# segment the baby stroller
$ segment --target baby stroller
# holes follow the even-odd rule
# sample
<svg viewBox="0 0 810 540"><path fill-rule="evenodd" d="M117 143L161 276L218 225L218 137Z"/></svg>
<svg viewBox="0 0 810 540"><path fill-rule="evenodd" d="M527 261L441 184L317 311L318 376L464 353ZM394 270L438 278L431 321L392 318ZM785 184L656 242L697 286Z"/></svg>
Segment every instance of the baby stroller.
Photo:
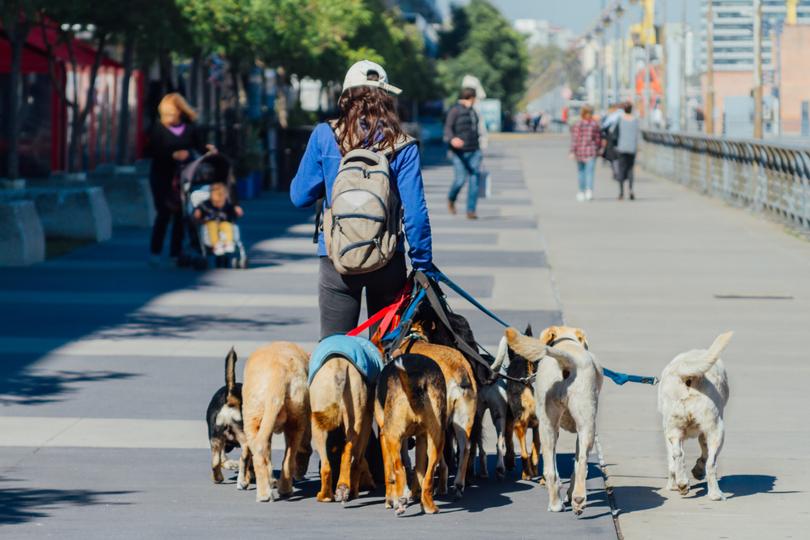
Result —
<svg viewBox="0 0 810 540"><path fill-rule="evenodd" d="M235 203L234 184L230 160L221 154L207 153L193 161L183 169L180 176L181 190L181 201L185 219L188 226L190 252L188 264L200 270L210 267L225 268L246 268L248 260L245 248L241 240L240 230L237 224L233 223L233 248L221 255L215 255L213 249L205 243L206 235L203 225L194 218L194 210L210 196L210 185L221 181L228 187L229 199Z"/></svg>

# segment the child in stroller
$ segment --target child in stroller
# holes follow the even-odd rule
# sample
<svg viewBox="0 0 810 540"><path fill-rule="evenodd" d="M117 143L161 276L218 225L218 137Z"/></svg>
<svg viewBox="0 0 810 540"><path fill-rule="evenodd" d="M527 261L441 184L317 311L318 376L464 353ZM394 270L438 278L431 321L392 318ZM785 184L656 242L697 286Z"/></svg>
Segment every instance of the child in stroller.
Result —
<svg viewBox="0 0 810 540"><path fill-rule="evenodd" d="M188 220L191 243L198 255L192 262L194 266L201 269L209 266L209 262L218 267L232 267L245 268L247 264L246 250L241 242L239 226L234 222L244 214L237 202L229 159L221 154L208 153L194 161L184 169L181 177L183 186L184 206Z"/></svg>
<svg viewBox="0 0 810 540"><path fill-rule="evenodd" d="M203 243L207 248L211 248L214 256L222 256L226 253L233 253L235 249L233 225L237 219L243 215L240 207L235 205L228 200L227 188L224 182L217 181L211 184L209 190L209 198L201 203L195 208L193 216L197 221L203 225Z"/></svg>

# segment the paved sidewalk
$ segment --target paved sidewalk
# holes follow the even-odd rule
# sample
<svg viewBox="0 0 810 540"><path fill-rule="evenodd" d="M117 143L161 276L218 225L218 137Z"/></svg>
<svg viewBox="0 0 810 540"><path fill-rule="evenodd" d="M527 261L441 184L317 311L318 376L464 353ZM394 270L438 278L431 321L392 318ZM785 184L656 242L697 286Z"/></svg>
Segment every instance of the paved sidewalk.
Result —
<svg viewBox="0 0 810 540"><path fill-rule="evenodd" d="M807 341L810 322L810 245L776 224L692 192L675 183L637 171L636 201L616 201L617 187L601 164L597 168L596 199L588 204L575 202L575 172L573 163L565 160L567 138L549 136L541 138L507 138L510 154L519 156L527 175L553 275L566 321L587 330L593 350L607 367L627 372L656 375L677 353L694 348L707 348L717 334L730 329L736 333L724 356L732 390L726 414L727 436L719 459L720 487L731 496L726 502L709 502L703 481L685 498L664 490L667 467L655 389L641 384L618 387L607 380L600 401L599 430L625 538L806 538L810 522L810 459L807 449L810 444ZM787 296L791 299L720 299L730 296ZM697 453L697 441L687 444L687 463L693 463Z"/></svg>
<svg viewBox="0 0 810 540"><path fill-rule="evenodd" d="M292 209L285 194L248 202L242 227L253 265L248 271L214 270L199 274L189 270L147 268L145 262L146 231L118 230L113 240L31 268L0 270L0 536L14 538L54 536L64 538L224 537L269 534L283 538L366 537L527 538L542 536L573 538L616 538L601 478L594 466L589 474L589 506L583 518L546 512L546 491L536 483L519 481L514 473L505 481L485 480L468 489L462 501L439 500L439 516L418 516L418 505L410 508L404 520L383 509L380 495L362 497L346 506L317 504L312 497L317 489L315 462L291 501L256 505L253 492L237 493L232 483L212 485L203 415L211 395L222 383L223 357L232 344L240 354L239 374L246 355L260 344L277 339L292 339L311 349L317 334L316 265L310 212ZM436 262L442 269L507 320L540 328L562 320L523 170L515 155L496 145L486 162L498 181L495 199L483 202L478 223L447 215L444 201L452 169L434 158L424 171L435 237ZM503 331L472 308L454 299L452 304L471 321L480 341L494 348ZM569 476L573 444L568 438L561 446L561 476Z"/></svg>

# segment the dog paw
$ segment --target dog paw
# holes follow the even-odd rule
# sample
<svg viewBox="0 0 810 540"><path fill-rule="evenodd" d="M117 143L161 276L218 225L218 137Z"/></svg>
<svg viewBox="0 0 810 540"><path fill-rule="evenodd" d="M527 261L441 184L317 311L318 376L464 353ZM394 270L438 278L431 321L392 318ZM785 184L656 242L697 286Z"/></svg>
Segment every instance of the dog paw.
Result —
<svg viewBox="0 0 810 540"><path fill-rule="evenodd" d="M496 479L499 480L503 480L505 477L505 468L501 467L497 467L499 468L496 468Z"/></svg>
<svg viewBox="0 0 810 540"><path fill-rule="evenodd" d="M316 500L319 502L332 502L333 498L331 494L327 493L323 493L319 492L316 496Z"/></svg>
<svg viewBox="0 0 810 540"><path fill-rule="evenodd" d="M282 495L281 494L277 488L272 488L270 491L270 500L274 502L279 500L280 499Z"/></svg>
<svg viewBox="0 0 810 540"><path fill-rule="evenodd" d="M666 488L669 491L678 491L678 489L674 481L674 479L670 478L667 483Z"/></svg>
<svg viewBox="0 0 810 540"><path fill-rule="evenodd" d="M454 484L453 489L453 500L457 500L462 498L464 493L464 485L458 484Z"/></svg>
<svg viewBox="0 0 810 540"><path fill-rule="evenodd" d="M709 496L710 500L715 501L723 501L727 500L727 496L725 493L721 492L710 492L708 496Z"/></svg>
<svg viewBox="0 0 810 540"><path fill-rule="evenodd" d="M549 512L562 512L564 508L563 502L561 500L557 500L555 503L549 502L548 506L547 508Z"/></svg>
<svg viewBox="0 0 810 540"><path fill-rule="evenodd" d="M387 509L391 509L393 508L393 504L392 500L387 497L386 497L384 501L384 508Z"/></svg>
<svg viewBox="0 0 810 540"><path fill-rule="evenodd" d="M338 502L343 503L347 502L350 498L350 492L349 487L345 484L339 484L336 489L335 494L335 501Z"/></svg>
<svg viewBox="0 0 810 540"><path fill-rule="evenodd" d="M687 483L685 484L680 484L676 487L681 496L687 496L689 492L689 484Z"/></svg>
<svg viewBox="0 0 810 540"><path fill-rule="evenodd" d="M239 461L237 460L226 460L223 464L223 468L227 469L228 470L238 470L239 468Z"/></svg>
<svg viewBox="0 0 810 540"><path fill-rule="evenodd" d="M395 509L395 513L397 516L402 515L405 511L408 503L408 499L405 497L400 497L397 502Z"/></svg>
<svg viewBox="0 0 810 540"><path fill-rule="evenodd" d="M546 484L545 478L541 475L538 480L539 485L541 486L545 486Z"/></svg>
<svg viewBox="0 0 810 540"><path fill-rule="evenodd" d="M692 469L691 471L693 476L696 480L703 480L705 477L705 466L704 466L700 464L696 464Z"/></svg>
<svg viewBox="0 0 810 540"><path fill-rule="evenodd" d="M266 502L270 501L272 497L272 493L264 494L259 494L257 491L256 500L258 502Z"/></svg>
<svg viewBox="0 0 810 540"><path fill-rule="evenodd" d="M573 497L572 508L574 514L578 516L582 514L585 508L586 502L586 498L582 496Z"/></svg>
<svg viewBox="0 0 810 540"><path fill-rule="evenodd" d="M213 482L217 484L222 483L224 479L223 475L221 471L222 470L216 469L218 470L213 471L212 476Z"/></svg>

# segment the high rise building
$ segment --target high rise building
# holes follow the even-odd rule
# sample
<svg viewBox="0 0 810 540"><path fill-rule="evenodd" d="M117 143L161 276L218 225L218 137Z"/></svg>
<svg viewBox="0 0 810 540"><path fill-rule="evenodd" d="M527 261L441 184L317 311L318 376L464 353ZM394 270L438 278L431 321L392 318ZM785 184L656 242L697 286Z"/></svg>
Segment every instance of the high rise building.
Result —
<svg viewBox="0 0 810 540"><path fill-rule="evenodd" d="M753 0L713 0L713 27L714 67L715 71L751 71L753 67ZM762 18L763 22L762 51L763 69L768 70L772 69L775 55L772 39L783 23L786 15L786 0L762 0ZM701 35L701 70L706 71L706 52L707 20L706 13L708 0L702 0ZM797 10L798 24L810 24L810 0L799 0Z"/></svg>

